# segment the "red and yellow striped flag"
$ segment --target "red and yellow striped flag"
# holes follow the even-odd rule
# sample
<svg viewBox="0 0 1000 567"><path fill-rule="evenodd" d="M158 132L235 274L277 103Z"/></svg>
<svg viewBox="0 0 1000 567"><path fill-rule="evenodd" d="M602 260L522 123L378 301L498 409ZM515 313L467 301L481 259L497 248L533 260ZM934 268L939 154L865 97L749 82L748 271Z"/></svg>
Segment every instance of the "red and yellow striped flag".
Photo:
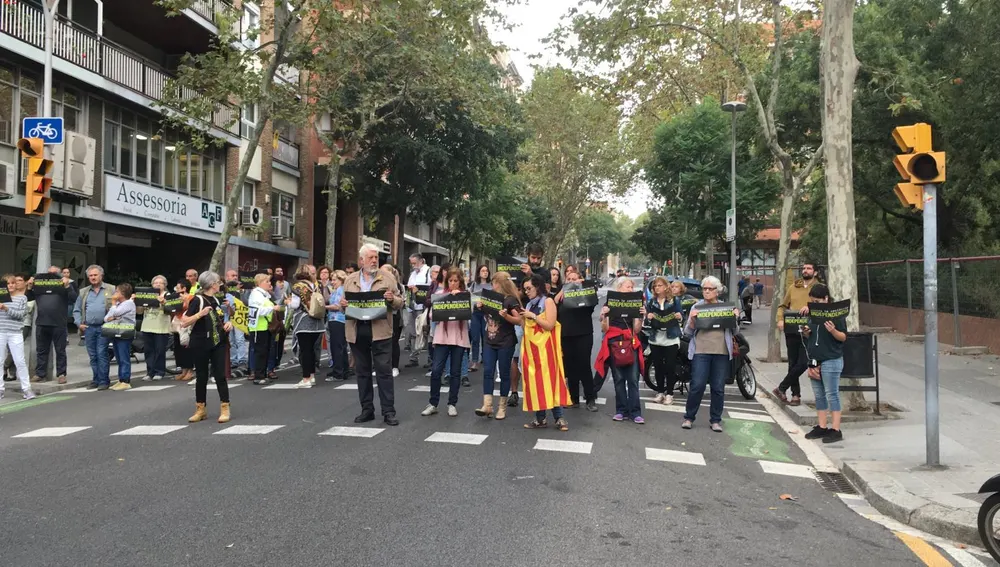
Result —
<svg viewBox="0 0 1000 567"><path fill-rule="evenodd" d="M526 321L521 350L521 364L523 391L523 411L539 411L571 405L570 398L563 370L560 330L561 326L558 322L552 331L543 331L533 320Z"/></svg>

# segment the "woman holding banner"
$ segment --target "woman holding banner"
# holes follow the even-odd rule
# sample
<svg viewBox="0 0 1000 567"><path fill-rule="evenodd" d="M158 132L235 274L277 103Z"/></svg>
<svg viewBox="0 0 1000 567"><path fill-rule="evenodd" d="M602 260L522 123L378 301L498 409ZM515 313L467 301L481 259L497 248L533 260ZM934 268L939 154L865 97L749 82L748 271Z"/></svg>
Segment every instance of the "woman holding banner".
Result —
<svg viewBox="0 0 1000 567"><path fill-rule="evenodd" d="M590 362L593 345L593 327L592 320L597 298L596 288L587 288L593 290L593 302L569 303L565 301L566 288L582 288L583 279L576 266L568 265L565 271L566 285L560 289L554 300L558 307L558 320L560 324L560 333L564 370L570 394L571 408L578 408L580 399L580 386L582 382L587 411L597 412L596 395Z"/></svg>
<svg viewBox="0 0 1000 567"><path fill-rule="evenodd" d="M534 273L524 284L524 289L529 300L522 313L524 334L521 351L525 411L534 411L534 419L523 426L527 429L547 428L546 411L551 409L556 428L560 431L568 431L568 424L563 415L564 406L571 404L563 370L562 353L560 342L560 327L557 317L557 308L554 301L546 296L546 281L542 275Z"/></svg>
<svg viewBox="0 0 1000 567"><path fill-rule="evenodd" d="M611 316L611 308L606 304L601 311L601 327L604 334L603 341L595 363L595 369L603 377L610 367L614 383L616 403L616 413L612 420L619 422L629 419L640 425L644 424L644 419L641 414L641 405L639 395L639 378L644 362L641 344L638 338L645 312L642 302L641 294L639 294L639 317L629 318ZM620 293L634 293L634 282L628 275L617 278L611 288Z"/></svg>
<svg viewBox="0 0 1000 567"><path fill-rule="evenodd" d="M517 313L521 306L519 295L516 287L506 272L499 272L492 277L490 290L484 290L484 300L476 304L476 311L482 314L484 320L485 338L483 348L483 389L484 401L483 406L475 411L478 416L489 417L493 415L493 401L494 371L498 369L500 378L500 397L496 411L496 420L505 420L507 403L511 384L511 371L514 352L517 343L515 325L519 325L521 320ZM494 304L492 309L484 307L484 303L492 298L495 303L497 294L502 298L498 310Z"/></svg>
<svg viewBox="0 0 1000 567"><path fill-rule="evenodd" d="M843 352L843 345L847 338L846 311L830 313L833 318L827 318L818 313L819 309L814 305L809 325L803 328L804 342L809 359L808 374L815 398L815 405L818 417L818 424L804 436L808 439L821 439L825 443L835 443L843 440L843 435L840 429L841 419L841 405L839 395L839 380L844 367ZM810 287L809 297L810 303L825 304L830 302L829 290L826 285L818 283ZM831 427L827 428L829 412L831 419Z"/></svg>
<svg viewBox="0 0 1000 567"><path fill-rule="evenodd" d="M739 311L731 304L719 303L719 295L722 285L719 279L709 275L701 281L703 300L692 306L684 332L691 336L687 355L691 361L691 379L682 429L691 429L703 398L706 384L710 384L710 426L713 432L722 432L721 420L724 407L724 392L726 379L732 371L731 362L734 352L739 352L733 333L738 327L737 319Z"/></svg>
<svg viewBox="0 0 1000 567"><path fill-rule="evenodd" d="M316 357L316 343L320 341L325 331L326 308L324 298L315 281L315 268L308 264L302 266L296 274L291 295L285 299L292 314L292 331L299 345L298 349L303 379L297 384L297 388L312 388L315 384L315 374L318 361Z"/></svg>
<svg viewBox="0 0 1000 567"><path fill-rule="evenodd" d="M648 333L650 353L650 364L654 371L655 387L657 394L654 398L655 402L669 405L673 403L673 393L677 380L675 370L681 335L680 323L683 318L683 309L680 299L672 294L670 285L665 277L658 276L653 280L652 289L653 295L646 307L646 321L649 325Z"/></svg>
<svg viewBox="0 0 1000 567"><path fill-rule="evenodd" d="M431 373L430 396L429 403L421 413L422 416L430 416L438 413L437 406L440 400L441 378L445 368L445 362L450 361L448 407L447 412L450 417L458 416L457 407L463 358L470 346L469 331L469 323L466 319L454 321L437 321L432 334L433 352L433 364ZM441 296L452 295L465 291L465 281L461 270L457 267L450 267L444 278L444 289L435 295Z"/></svg>
<svg viewBox="0 0 1000 567"><path fill-rule="evenodd" d="M469 371L473 372L477 370L481 357L485 357L486 318L483 311L476 309L473 313L470 328L472 350ZM483 291L494 289L491 278L490 267L482 264L478 266L474 280L469 286L469 290L472 295L481 296Z"/></svg>
<svg viewBox="0 0 1000 567"><path fill-rule="evenodd" d="M167 278L162 275L156 275L151 282L151 286L158 294L159 307L141 307L143 316L141 331L143 335L145 364L147 368L146 377L142 380L163 380L166 374L166 351L171 332L170 325L170 316L164 312L163 305L166 300Z"/></svg>
<svg viewBox="0 0 1000 567"><path fill-rule="evenodd" d="M123 330L120 336L111 337L118 370L118 383L109 390L118 391L131 389L131 347L135 335L136 307L132 298L133 288L128 282L117 285L115 293L111 296L112 305L105 317L105 325L102 330L106 330L112 327L106 323L116 323L126 327L131 325L131 330Z"/></svg>

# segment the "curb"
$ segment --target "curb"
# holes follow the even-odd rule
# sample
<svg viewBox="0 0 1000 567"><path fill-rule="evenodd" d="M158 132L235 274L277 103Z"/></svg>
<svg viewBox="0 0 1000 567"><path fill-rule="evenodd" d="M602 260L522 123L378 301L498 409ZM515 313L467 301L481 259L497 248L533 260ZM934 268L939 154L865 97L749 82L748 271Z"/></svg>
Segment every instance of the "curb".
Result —
<svg viewBox="0 0 1000 567"><path fill-rule="evenodd" d="M760 391L779 406L786 415L796 424L802 426L814 426L818 424L818 419L815 410L804 403L799 406L791 406L777 399L770 390L762 389ZM881 416L873 415L853 415L846 412L842 416L842 423L888 422L900 418L891 414L885 413ZM903 408L899 404L893 403L897 407Z"/></svg>
<svg viewBox="0 0 1000 567"><path fill-rule="evenodd" d="M857 471L855 462L843 462L840 467L843 473L853 485L857 487L872 506L880 512L904 524L956 542L976 547L983 546L979 537L976 512L972 510L956 509L933 503L910 492L889 476L877 472Z"/></svg>

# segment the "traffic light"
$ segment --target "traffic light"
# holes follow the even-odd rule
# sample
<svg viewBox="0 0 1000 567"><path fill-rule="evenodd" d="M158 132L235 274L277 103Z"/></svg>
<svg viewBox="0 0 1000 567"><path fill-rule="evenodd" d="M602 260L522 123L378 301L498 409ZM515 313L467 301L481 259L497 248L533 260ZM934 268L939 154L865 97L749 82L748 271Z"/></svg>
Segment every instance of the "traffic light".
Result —
<svg viewBox="0 0 1000 567"><path fill-rule="evenodd" d="M923 209L923 185L940 183L946 181L946 159L945 152L934 152L932 145L932 130L930 124L919 123L914 125L897 127L893 131L892 136L897 145L903 153L896 156L894 165L905 182L897 184L894 192L904 206Z"/></svg>
<svg viewBox="0 0 1000 567"><path fill-rule="evenodd" d="M54 162L43 157L43 141L39 138L22 138L17 143L18 148L27 161L25 205L25 213L29 215L44 215L48 210L51 200L48 195L52 183L51 174Z"/></svg>

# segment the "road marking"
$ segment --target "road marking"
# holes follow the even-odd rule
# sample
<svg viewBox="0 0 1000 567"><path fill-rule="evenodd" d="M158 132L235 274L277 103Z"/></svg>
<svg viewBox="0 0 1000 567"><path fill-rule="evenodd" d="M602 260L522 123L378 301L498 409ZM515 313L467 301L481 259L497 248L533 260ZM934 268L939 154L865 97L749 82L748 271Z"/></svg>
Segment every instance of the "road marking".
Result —
<svg viewBox="0 0 1000 567"><path fill-rule="evenodd" d="M283 384L274 384L266 386L261 389L268 390L272 389L279 390L290 390L299 389L297 384L281 383Z"/></svg>
<svg viewBox="0 0 1000 567"><path fill-rule="evenodd" d="M143 386L131 388L128 392L137 392L141 391L146 392L160 391L175 387L172 385L146 385L148 386Z"/></svg>
<svg viewBox="0 0 1000 567"><path fill-rule="evenodd" d="M963 567L985 567L984 563L980 561L970 553L964 550L948 544L938 544L951 558L955 560Z"/></svg>
<svg viewBox="0 0 1000 567"><path fill-rule="evenodd" d="M538 439L533 449L539 450L585 454L590 454L592 449L593 443L589 442L573 441L546 439Z"/></svg>
<svg viewBox="0 0 1000 567"><path fill-rule="evenodd" d="M85 387L80 387L64 390L59 391L59 393L67 394L88 393L97 392L97 389L89 389Z"/></svg>
<svg viewBox="0 0 1000 567"><path fill-rule="evenodd" d="M408 390L412 392L417 392L428 393L431 391L430 386L424 385L416 386ZM440 393L448 393L450 390L450 386L441 386Z"/></svg>
<svg viewBox="0 0 1000 567"><path fill-rule="evenodd" d="M906 533L898 532L893 532L923 563L929 567L952 567L951 563L927 542L920 538Z"/></svg>
<svg viewBox="0 0 1000 567"><path fill-rule="evenodd" d="M159 426L138 426L112 434L112 436L140 436L163 435L188 427L185 425L163 425Z"/></svg>
<svg viewBox="0 0 1000 567"><path fill-rule="evenodd" d="M789 476L793 476L815 480L812 467L792 463L778 462L759 460L759 463L763 471L768 474L773 474Z"/></svg>
<svg viewBox="0 0 1000 567"><path fill-rule="evenodd" d="M817 472L839 472L839 470L817 444L805 439L802 427L797 425L765 394L759 390L757 399L775 421L804 453Z"/></svg>
<svg viewBox="0 0 1000 567"><path fill-rule="evenodd" d="M729 418L733 419L764 422L767 423L775 423L775 420L771 416L734 411L729 411L728 414Z"/></svg>
<svg viewBox="0 0 1000 567"><path fill-rule="evenodd" d="M450 443L474 445L481 445L489 435L442 432L436 432L424 440L427 442Z"/></svg>
<svg viewBox="0 0 1000 567"><path fill-rule="evenodd" d="M723 429L733 441L729 448L730 452L736 456L747 457L762 460L769 460L785 462L792 462L787 453L788 444L771 435L772 425L755 421L734 421Z"/></svg>
<svg viewBox="0 0 1000 567"><path fill-rule="evenodd" d="M236 425L216 432L213 434L220 435L265 435L285 426L283 425Z"/></svg>
<svg viewBox="0 0 1000 567"><path fill-rule="evenodd" d="M646 459L649 460L697 465L706 466L704 456L700 453L650 448L645 448Z"/></svg>
<svg viewBox="0 0 1000 567"><path fill-rule="evenodd" d="M680 413L682 414L686 412L685 407L680 405L665 405L657 403L651 402L647 402L644 409L649 410L662 411L667 412Z"/></svg>
<svg viewBox="0 0 1000 567"><path fill-rule="evenodd" d="M360 437L361 438L372 438L385 430L382 428L360 427L336 426L319 433L319 435L328 436Z"/></svg>
<svg viewBox="0 0 1000 567"><path fill-rule="evenodd" d="M60 437L68 435L88 429L90 429L90 426L84 426L82 427L48 427L35 430L25 433L13 436L13 438L27 438L50 437Z"/></svg>
<svg viewBox="0 0 1000 567"><path fill-rule="evenodd" d="M0 405L0 415L14 412L40 405L69 400L74 396L66 395L46 395L27 400L15 401Z"/></svg>

